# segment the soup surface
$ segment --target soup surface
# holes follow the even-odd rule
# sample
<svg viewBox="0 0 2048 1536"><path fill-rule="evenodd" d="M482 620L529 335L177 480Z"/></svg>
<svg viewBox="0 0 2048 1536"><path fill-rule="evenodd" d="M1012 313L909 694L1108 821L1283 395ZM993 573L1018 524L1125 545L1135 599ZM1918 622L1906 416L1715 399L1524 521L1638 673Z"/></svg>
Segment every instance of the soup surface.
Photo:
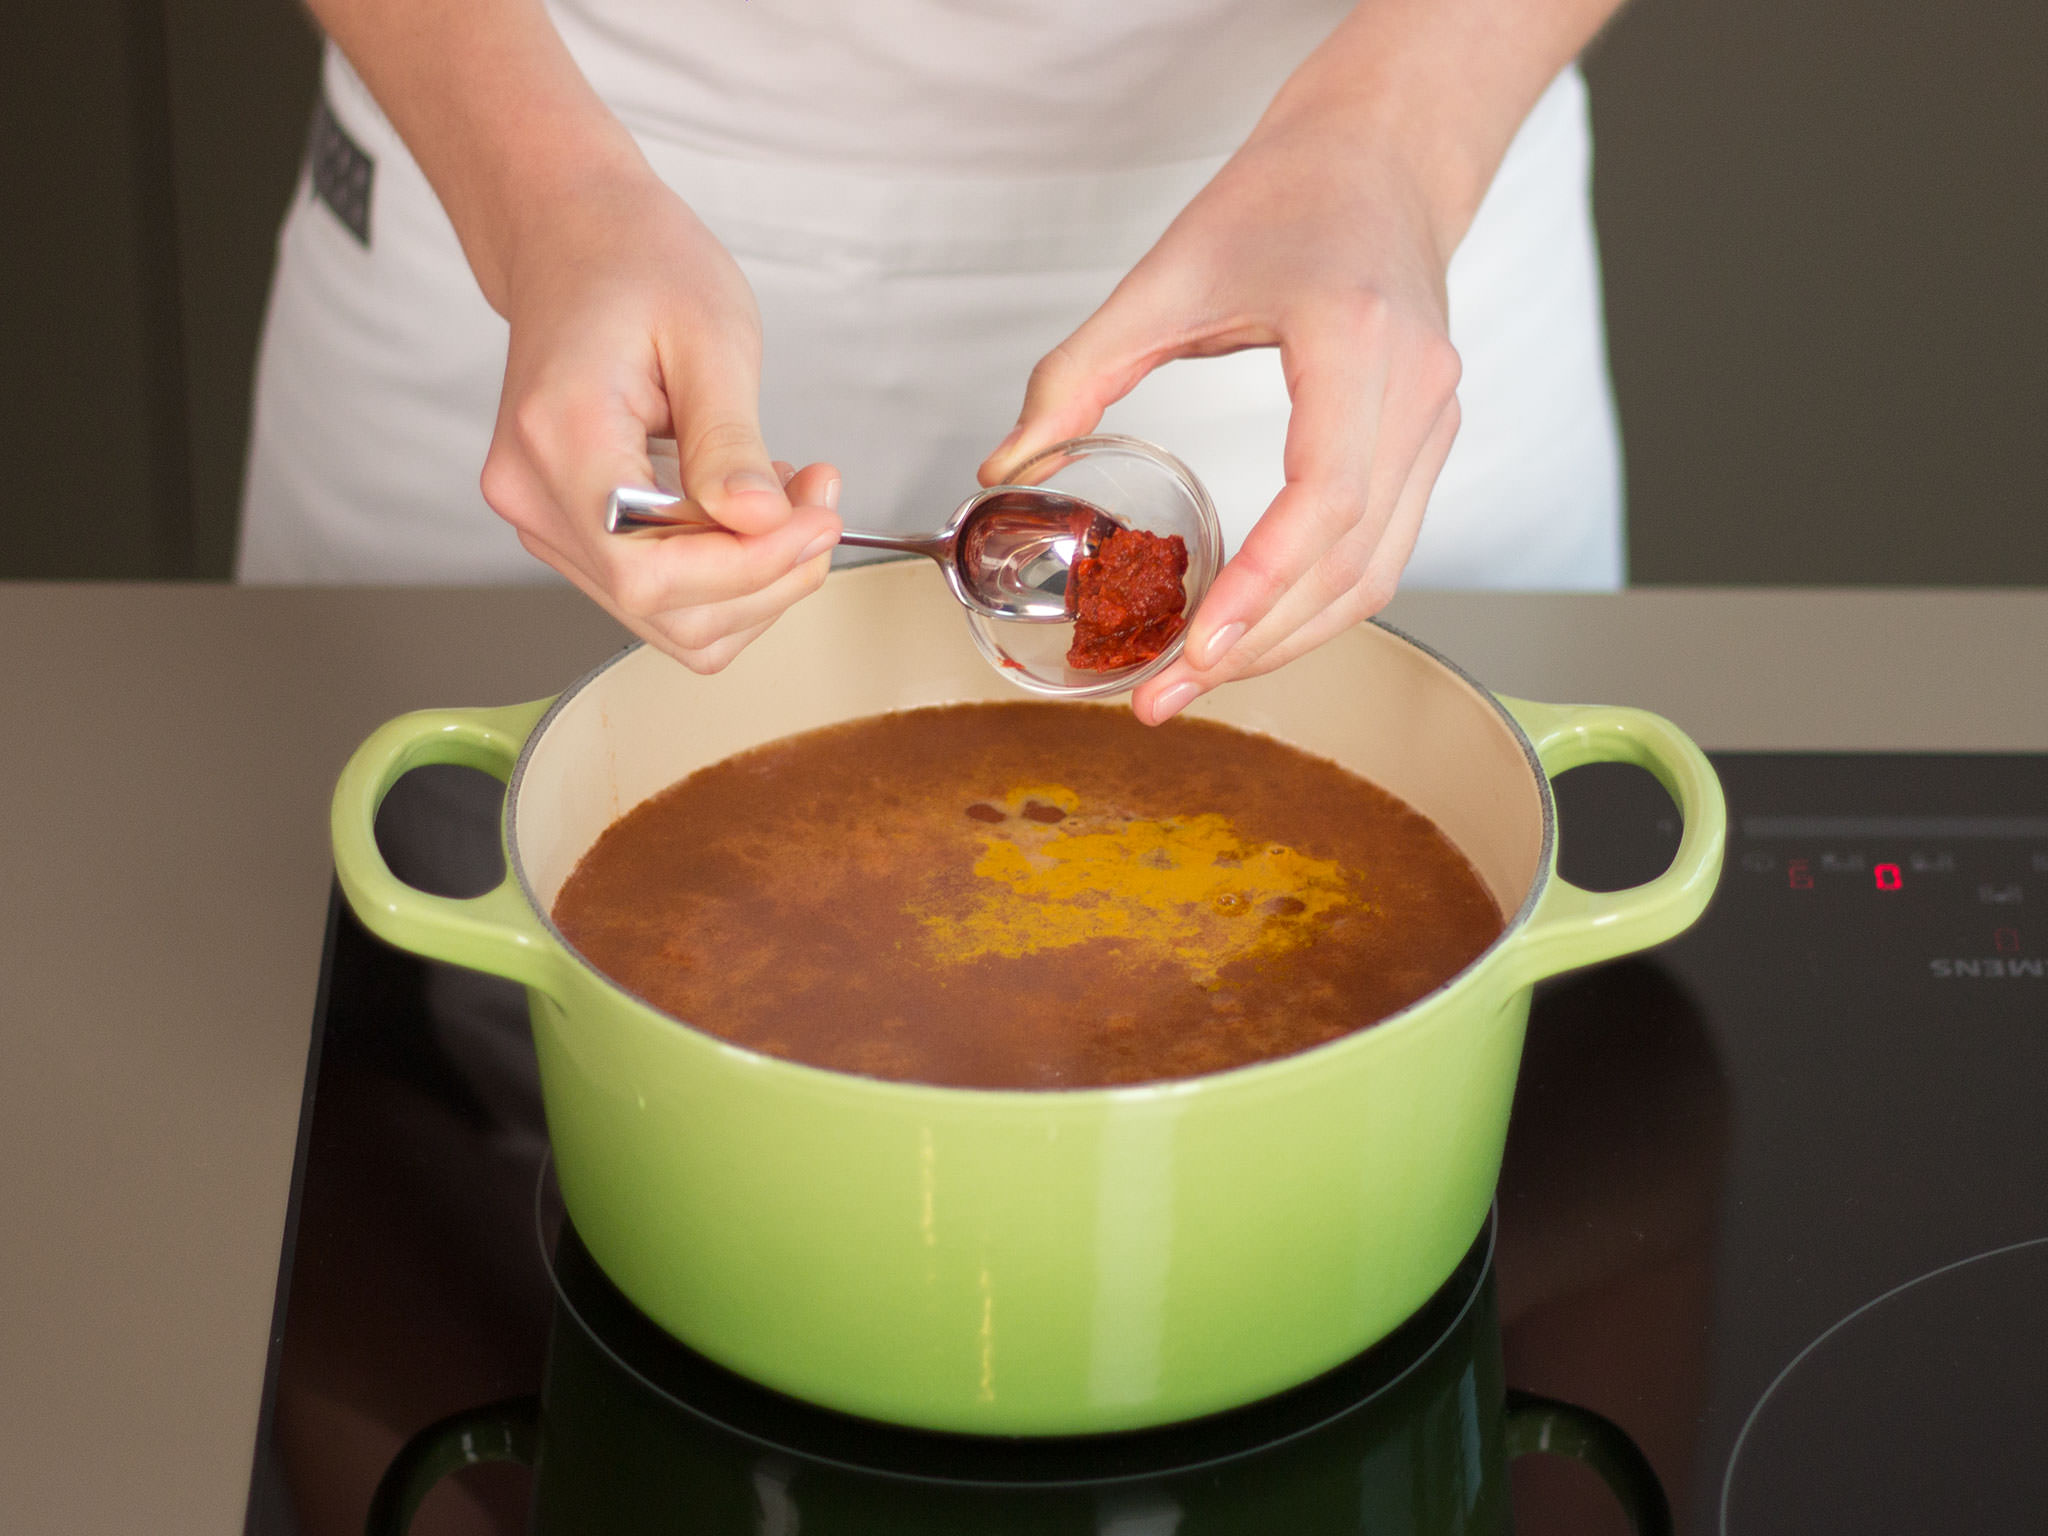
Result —
<svg viewBox="0 0 2048 1536"><path fill-rule="evenodd" d="M562 933L598 968L668 1013L751 1049L840 1071L960 1087L1059 1088L1136 1083L1213 1072L1310 1048L1377 1021L1436 988L1482 952L1504 926L1494 901L1462 854L1425 816L1355 774L1271 739L1195 719L1147 729L1124 708L1015 703L945 706L866 718L770 743L698 771L625 814L598 839L564 884L553 913Z"/></svg>

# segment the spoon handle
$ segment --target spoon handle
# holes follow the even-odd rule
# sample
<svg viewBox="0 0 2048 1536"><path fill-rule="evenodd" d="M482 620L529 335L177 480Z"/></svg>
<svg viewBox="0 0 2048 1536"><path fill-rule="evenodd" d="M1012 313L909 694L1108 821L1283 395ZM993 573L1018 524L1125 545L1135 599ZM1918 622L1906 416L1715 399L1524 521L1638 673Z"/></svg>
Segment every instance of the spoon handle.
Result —
<svg viewBox="0 0 2048 1536"><path fill-rule="evenodd" d="M949 559L953 539L946 533L901 534L880 531L843 528L839 541L844 546L879 549L922 555L944 563Z"/></svg>
<svg viewBox="0 0 2048 1536"><path fill-rule="evenodd" d="M658 490L635 487L617 487L608 498L604 526L607 532L615 535L652 534L684 534L724 531L721 525L702 516L685 498ZM949 541L944 534L905 534L845 528L839 542L844 545L925 555L943 561Z"/></svg>
<svg viewBox="0 0 2048 1536"><path fill-rule="evenodd" d="M604 523L605 530L612 534L629 534L647 532L677 532L712 531L720 526L682 510L688 506L685 498L659 490L622 486L614 489L607 501Z"/></svg>
<svg viewBox="0 0 2048 1536"><path fill-rule="evenodd" d="M607 533L619 535L721 532L723 526L705 516L681 495L676 446L673 439L656 437L648 439L648 450L656 484L654 488L621 486L614 489L607 501L604 524ZM947 533L902 534L846 528L838 541L843 545L923 555L943 563L949 558L951 540Z"/></svg>

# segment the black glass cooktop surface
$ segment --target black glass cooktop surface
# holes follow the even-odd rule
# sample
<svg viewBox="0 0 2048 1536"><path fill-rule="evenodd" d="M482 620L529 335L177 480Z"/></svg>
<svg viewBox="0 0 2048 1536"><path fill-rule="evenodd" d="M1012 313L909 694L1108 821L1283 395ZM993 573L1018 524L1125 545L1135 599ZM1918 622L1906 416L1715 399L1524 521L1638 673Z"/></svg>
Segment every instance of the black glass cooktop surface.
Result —
<svg viewBox="0 0 2048 1536"><path fill-rule="evenodd" d="M1504 1392L1538 1393L1604 1415L1646 1453L1684 1531L1749 1536L1820 1530L1985 1532L2033 1528L2048 1495L2048 1416L2039 1389L2048 1353L2048 919L2048 761L2037 757L1717 755L1730 803L1729 861L1715 903L1695 930L1654 953L1557 980L1538 990L1488 1258L1392 1356L1366 1363L1307 1417L1361 1438L1258 1487L1298 1487L1327 1476L1336 1492L1284 1516L1297 1529L1506 1529L1489 1466L1527 1446ZM541 1471L480 1466L443 1482L419 1509L419 1533L571 1529L590 1507L556 1519L576 1432L548 1393L615 1376L626 1325L575 1329L535 1233L534 1192L545 1158L513 992L384 950L338 911L330 933L249 1527L271 1533L361 1532L377 1480L423 1426L478 1405L540 1404ZM801 1472L806 1451L762 1437L753 1461L695 1460L705 1479L661 1493L702 1503L651 1528L776 1532L914 1528L844 1502L868 1495ZM1672 807L1645 774L1597 767L1560 780L1563 871L1584 884L1620 886L1654 875L1676 844ZM1216 1498L1156 1482L1123 1485L1021 1528L1185 1536L1236 1528ZM1512 1463L1513 1529L1526 1533L1628 1531L1621 1509L1583 1463L1528 1456ZM605 1455L634 1442L625 1429L601 1438ZM652 1466L681 1464L665 1441Z"/></svg>

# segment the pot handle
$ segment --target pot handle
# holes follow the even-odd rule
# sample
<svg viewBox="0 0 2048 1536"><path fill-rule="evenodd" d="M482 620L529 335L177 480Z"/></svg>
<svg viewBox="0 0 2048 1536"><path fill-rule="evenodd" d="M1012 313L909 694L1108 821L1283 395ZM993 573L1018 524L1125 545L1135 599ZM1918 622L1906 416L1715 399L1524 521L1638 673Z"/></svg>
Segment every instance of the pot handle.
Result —
<svg viewBox="0 0 2048 1536"><path fill-rule="evenodd" d="M1668 720L1646 711L1626 707L1553 705L1503 697L1499 700L1529 736L1545 775L1552 777L1574 767L1596 762L1628 762L1649 770L1672 796L1683 822L1679 848L1669 869L1646 884L1615 892L1590 892L1558 877L1553 860L1549 883L1512 951L1525 983L1651 947L1681 933L1703 913L1720 876L1726 837L1726 803L1718 778L1702 750Z"/></svg>
<svg viewBox="0 0 2048 1536"><path fill-rule="evenodd" d="M532 909L508 866L504 881L483 896L461 899L432 895L404 883L390 869L376 843L375 818L385 796L403 773L428 764L452 764L482 769L505 782L528 736L553 701L549 699L493 709L449 709L412 712L385 723L356 750L342 771L331 806L331 836L338 881L353 910L370 931L397 947L431 958L502 976L553 994L562 952Z"/></svg>
<svg viewBox="0 0 2048 1536"><path fill-rule="evenodd" d="M424 1428L408 1440L382 1476L373 1495L365 1525L367 1536L404 1536L421 1502L441 1478L461 1468L487 1462L515 1462L532 1468L535 1462L538 1434L539 1403L536 1397L523 1396L457 1413Z"/></svg>
<svg viewBox="0 0 2048 1536"><path fill-rule="evenodd" d="M1510 1461L1528 1454L1558 1454L1583 1462L1597 1474L1622 1507L1634 1536L1671 1536L1673 1525L1669 1501L1653 1468L1636 1443L1616 1425L1589 1410L1510 1389L1505 1420L1505 1450Z"/></svg>

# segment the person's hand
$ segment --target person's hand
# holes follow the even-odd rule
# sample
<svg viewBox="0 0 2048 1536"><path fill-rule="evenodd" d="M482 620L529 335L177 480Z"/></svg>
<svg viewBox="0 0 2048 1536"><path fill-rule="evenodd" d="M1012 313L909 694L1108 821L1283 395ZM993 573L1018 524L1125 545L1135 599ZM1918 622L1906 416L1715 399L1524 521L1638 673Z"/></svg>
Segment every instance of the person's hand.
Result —
<svg viewBox="0 0 2048 1536"><path fill-rule="evenodd" d="M1157 724L1221 682L1274 669L1373 614L1391 598L1458 425L1459 359L1448 338L1444 281L1451 242L1436 230L1425 192L1399 159L1311 112L1263 124L1088 320L1033 369L1018 427L980 468L983 484L996 484L1033 452L1094 429L1104 410L1165 361L1277 345L1292 406L1284 456L1285 484L1191 618L1183 656L1134 693L1138 717Z"/></svg>
<svg viewBox="0 0 2048 1536"><path fill-rule="evenodd" d="M788 607L823 583L838 534L838 472L822 463L797 472L771 460L758 429L760 326L754 298L736 264L682 202L650 173L631 171L591 177L569 200L536 210L504 268L502 307L510 324L509 357L495 432L481 481L484 497L515 529L527 550L554 567L634 632L698 672L717 672ZM614 487L654 485L647 440L653 435L676 438L683 493L713 530L654 538L623 538L603 532L603 506Z"/></svg>

